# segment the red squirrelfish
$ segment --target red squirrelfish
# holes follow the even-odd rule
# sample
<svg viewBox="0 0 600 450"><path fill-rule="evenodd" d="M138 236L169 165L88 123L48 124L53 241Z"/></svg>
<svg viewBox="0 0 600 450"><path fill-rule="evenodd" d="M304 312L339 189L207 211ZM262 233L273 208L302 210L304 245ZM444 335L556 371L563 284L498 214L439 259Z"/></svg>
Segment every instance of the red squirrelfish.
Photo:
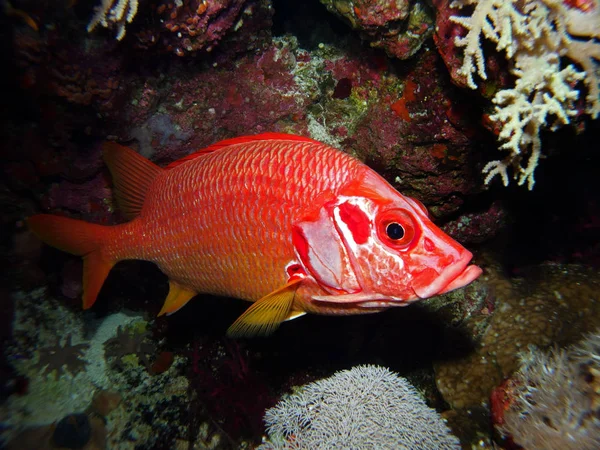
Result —
<svg viewBox="0 0 600 450"><path fill-rule="evenodd" d="M129 222L114 226L102 226L64 217L41 214L30 217L27 222L32 231L48 244L67 252L84 257L83 308L92 306L111 268L120 260L137 259L155 262L169 280L169 292L160 314L175 312L200 292L248 300L254 303L227 330L230 337L265 335L274 331L281 322L308 313L339 315L371 313L410 303L465 286L480 275L482 269L469 263L473 255L434 225L420 202L402 195L369 167L347 154L314 140L293 135L268 133L222 141L161 168L127 147L112 142L104 143L104 159L112 174L118 203Z"/></svg>

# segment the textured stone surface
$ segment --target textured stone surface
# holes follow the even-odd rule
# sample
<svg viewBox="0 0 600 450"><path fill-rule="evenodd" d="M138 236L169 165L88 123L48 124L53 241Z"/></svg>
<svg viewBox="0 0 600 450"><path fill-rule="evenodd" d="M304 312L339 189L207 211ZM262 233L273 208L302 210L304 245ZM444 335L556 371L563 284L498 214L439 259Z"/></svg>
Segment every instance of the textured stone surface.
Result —
<svg viewBox="0 0 600 450"><path fill-rule="evenodd" d="M430 37L433 31L433 14L426 2L421 1L395 0L378 0L374 1L366 0L321 0L327 9L343 19L354 29L360 32L361 36L370 43L372 47L384 49L390 56L402 59L410 58L420 49L426 39Z"/></svg>
<svg viewBox="0 0 600 450"><path fill-rule="evenodd" d="M596 270L576 265L560 265L549 264L526 270L517 277L510 279L501 274L497 267L487 266L481 282L488 284L496 306L489 322L482 332L472 332L478 325L476 316L462 325L471 339L464 348L454 350L460 357L436 363L436 384L445 399L455 408L468 408L487 403L492 390L518 368L518 353L525 351L530 344L543 348L555 343L562 345L574 342L584 333L593 331L600 323L600 279Z"/></svg>

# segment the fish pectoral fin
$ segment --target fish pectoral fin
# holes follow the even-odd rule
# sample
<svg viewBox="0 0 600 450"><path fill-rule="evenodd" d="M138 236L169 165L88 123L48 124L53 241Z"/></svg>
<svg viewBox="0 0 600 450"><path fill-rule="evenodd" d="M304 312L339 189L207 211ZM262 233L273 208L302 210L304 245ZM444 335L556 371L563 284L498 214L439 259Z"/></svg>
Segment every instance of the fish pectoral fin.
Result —
<svg viewBox="0 0 600 450"><path fill-rule="evenodd" d="M342 304L354 304L370 302L390 300L390 298L382 294L372 293L366 293L361 292L357 293L332 295L313 296L313 300L317 302L337 303Z"/></svg>
<svg viewBox="0 0 600 450"><path fill-rule="evenodd" d="M303 311L293 311L286 317L285 321L289 321L300 317L305 315L307 313Z"/></svg>
<svg viewBox="0 0 600 450"><path fill-rule="evenodd" d="M303 279L294 279L282 287L260 299L255 302L231 325L227 331L227 336L232 338L266 336L272 333L279 327L280 323L289 318L292 308L294 297L299 284Z"/></svg>
<svg viewBox="0 0 600 450"><path fill-rule="evenodd" d="M165 314L169 315L177 311L187 304L188 301L198 293L191 289L184 287L173 281L169 281L169 292L162 308L158 315L161 316Z"/></svg>

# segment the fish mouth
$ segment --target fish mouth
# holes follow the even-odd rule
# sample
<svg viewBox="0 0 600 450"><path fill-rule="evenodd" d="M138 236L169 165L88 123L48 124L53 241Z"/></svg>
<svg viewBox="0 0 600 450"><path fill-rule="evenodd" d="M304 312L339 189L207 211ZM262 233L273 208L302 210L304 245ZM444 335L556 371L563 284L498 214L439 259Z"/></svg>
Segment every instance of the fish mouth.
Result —
<svg viewBox="0 0 600 450"><path fill-rule="evenodd" d="M469 284L476 279L482 274L482 270L479 266L473 265L468 265L465 269L460 275L449 283L442 291L438 292L438 294L443 294L451 291L465 286Z"/></svg>
<svg viewBox="0 0 600 450"><path fill-rule="evenodd" d="M482 269L475 265L468 265L473 256L470 252L465 251L457 262L449 266L440 273L431 268L426 269L413 279L411 286L418 298L423 299L429 298L436 295L443 294L467 285L481 275Z"/></svg>

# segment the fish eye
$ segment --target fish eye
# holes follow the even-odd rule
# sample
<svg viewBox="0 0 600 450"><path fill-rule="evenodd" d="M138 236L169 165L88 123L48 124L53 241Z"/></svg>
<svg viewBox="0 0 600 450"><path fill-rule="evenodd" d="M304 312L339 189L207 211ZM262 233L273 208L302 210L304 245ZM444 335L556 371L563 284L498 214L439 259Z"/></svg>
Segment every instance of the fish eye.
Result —
<svg viewBox="0 0 600 450"><path fill-rule="evenodd" d="M413 244L417 242L420 235L420 229L416 220L411 212L404 209L397 208L384 211L377 217L377 232L380 240L387 245L397 250L408 250Z"/></svg>
<svg viewBox="0 0 600 450"><path fill-rule="evenodd" d="M405 235L405 231L403 226L396 222L391 222L393 223L389 223L386 227L386 233L387 235L391 240L396 241L402 239Z"/></svg>

